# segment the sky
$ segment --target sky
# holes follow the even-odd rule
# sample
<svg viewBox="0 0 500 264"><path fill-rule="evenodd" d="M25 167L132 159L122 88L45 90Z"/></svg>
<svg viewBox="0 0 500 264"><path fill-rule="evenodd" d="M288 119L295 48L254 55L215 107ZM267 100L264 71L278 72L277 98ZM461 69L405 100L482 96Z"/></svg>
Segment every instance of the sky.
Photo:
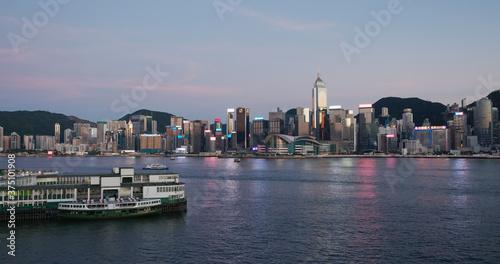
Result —
<svg viewBox="0 0 500 264"><path fill-rule="evenodd" d="M415 97L445 104L459 103L464 97L470 102L500 87L500 37L498 33L500 1L415 0L347 1L332 0L302 1L227 0L157 1L76 1L65 0L4 1L0 6L0 111L41 110L75 116L92 121L116 120L126 114L141 109L167 112L192 120L225 119L227 108L249 107L251 118L267 115L278 107L285 111L297 107L311 107L313 85L319 71L328 91L327 105L341 105L345 109L357 109L359 104L373 103L386 96Z"/></svg>

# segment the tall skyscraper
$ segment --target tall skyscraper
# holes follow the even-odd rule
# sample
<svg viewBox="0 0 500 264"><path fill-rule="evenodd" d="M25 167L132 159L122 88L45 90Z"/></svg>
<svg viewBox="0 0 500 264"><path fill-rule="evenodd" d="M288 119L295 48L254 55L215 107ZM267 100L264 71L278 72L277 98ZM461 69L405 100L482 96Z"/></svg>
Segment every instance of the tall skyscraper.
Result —
<svg viewBox="0 0 500 264"><path fill-rule="evenodd" d="M4 144L3 140L4 136L3 127L0 126L0 151L3 151L4 149Z"/></svg>
<svg viewBox="0 0 500 264"><path fill-rule="evenodd" d="M11 143L10 149L21 149L21 138L16 132L12 132L10 136L10 145Z"/></svg>
<svg viewBox="0 0 500 264"><path fill-rule="evenodd" d="M226 130L226 135L231 135L233 131L234 133L235 131L235 109L231 108L229 109L227 109L227 123L226 127L227 131Z"/></svg>
<svg viewBox="0 0 500 264"><path fill-rule="evenodd" d="M455 149L459 150L466 146L467 140L468 131L467 130L467 115L462 112L455 112L453 123L454 131L454 136L453 134L454 142L453 146L454 145Z"/></svg>
<svg viewBox="0 0 500 264"><path fill-rule="evenodd" d="M375 121L375 113L374 109L371 104L360 104L359 107L359 149L364 150L375 149L377 144L377 134L378 130Z"/></svg>
<svg viewBox="0 0 500 264"><path fill-rule="evenodd" d="M326 133L326 126L325 121L326 123L327 105L327 92L326 85L320 77L319 70L318 75L313 87L312 92L312 115L313 113L312 122L312 126L314 134L317 139L325 139Z"/></svg>
<svg viewBox="0 0 500 264"><path fill-rule="evenodd" d="M294 119L294 135L297 136L310 136L310 114L311 116L310 109L307 107L297 107L296 110L296 115Z"/></svg>
<svg viewBox="0 0 500 264"><path fill-rule="evenodd" d="M492 135L492 101L486 98L484 98L476 102L478 103L474 109L474 134L478 136L478 144L484 147L488 147L491 146L493 136Z"/></svg>
<svg viewBox="0 0 500 264"><path fill-rule="evenodd" d="M107 122L105 121L97 121L97 143L104 143L105 141L105 136L107 129Z"/></svg>
<svg viewBox="0 0 500 264"><path fill-rule="evenodd" d="M72 140L73 136L72 137L73 132L70 128L64 130L64 143L67 144L72 144Z"/></svg>
<svg viewBox="0 0 500 264"><path fill-rule="evenodd" d="M272 134L284 134L285 114L286 113L282 112L278 107L276 112L269 112L269 133Z"/></svg>
<svg viewBox="0 0 500 264"><path fill-rule="evenodd" d="M56 139L56 143L59 143L60 141L60 134L61 136L60 129L60 125L59 123L55 123L55 133L54 135Z"/></svg>
<svg viewBox="0 0 500 264"><path fill-rule="evenodd" d="M249 108L240 107L236 109L236 127L237 147L240 148L246 148L250 147L249 143L250 131L249 110Z"/></svg>

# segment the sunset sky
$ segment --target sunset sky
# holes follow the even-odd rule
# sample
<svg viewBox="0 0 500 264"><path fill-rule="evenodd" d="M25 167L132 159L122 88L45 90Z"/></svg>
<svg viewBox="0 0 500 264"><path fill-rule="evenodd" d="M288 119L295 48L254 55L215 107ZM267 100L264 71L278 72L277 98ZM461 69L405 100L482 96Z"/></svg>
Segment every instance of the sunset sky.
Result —
<svg viewBox="0 0 500 264"><path fill-rule="evenodd" d="M202 120L225 119L226 108L250 107L251 118L265 116L278 107L285 110L296 107L311 107L311 92L318 70L328 89L328 105L338 105L357 111L358 104L373 103L386 96L413 97L450 104L466 98L472 99L489 92L477 92L482 79L500 83L500 1L426 1L422 0L344 1L273 1L251 0L145 1L69 1L41 0L45 7L37 1L0 1L0 71L1 111L44 110L76 116L93 121L118 119L126 113L144 108ZM354 39L360 35L354 28L360 29L369 42L357 47ZM350 45L358 50L347 59L341 48ZM144 82L158 86L141 87Z"/></svg>

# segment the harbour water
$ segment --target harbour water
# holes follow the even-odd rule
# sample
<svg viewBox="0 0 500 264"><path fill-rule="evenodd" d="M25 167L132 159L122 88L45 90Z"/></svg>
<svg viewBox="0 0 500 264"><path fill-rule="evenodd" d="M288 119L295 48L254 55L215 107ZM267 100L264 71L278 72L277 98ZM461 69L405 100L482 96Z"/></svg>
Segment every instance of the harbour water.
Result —
<svg viewBox="0 0 500 264"><path fill-rule="evenodd" d="M20 169L57 170L64 174L87 173L108 173L112 167L123 166L135 167L138 171L147 164L158 162L167 165L170 171L179 172L181 181L185 182L188 207L187 213L161 215L157 217L90 222L70 222L48 221L17 223L15 228L16 244L15 258L7 254L7 223L0 225L0 236L5 244L0 251L0 263L232 263L238 262L251 263L494 263L500 263L500 164L498 160L462 159L349 158L329 159L242 159L240 163L229 159L207 158L176 158L92 157L51 158L17 157L16 164ZM0 158L0 167L6 168L7 158Z"/></svg>

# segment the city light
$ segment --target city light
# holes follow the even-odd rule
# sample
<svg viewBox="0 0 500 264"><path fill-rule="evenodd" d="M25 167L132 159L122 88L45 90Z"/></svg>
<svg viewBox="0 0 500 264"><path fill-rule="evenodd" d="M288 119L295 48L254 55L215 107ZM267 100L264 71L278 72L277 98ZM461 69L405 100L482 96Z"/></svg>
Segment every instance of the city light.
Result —
<svg viewBox="0 0 500 264"><path fill-rule="evenodd" d="M386 134L386 138L393 138L396 136L393 134Z"/></svg>
<svg viewBox="0 0 500 264"><path fill-rule="evenodd" d="M458 116L462 116L463 114L463 112L455 112L455 115Z"/></svg>
<svg viewBox="0 0 500 264"><path fill-rule="evenodd" d="M264 120L264 117L255 117L255 120Z"/></svg>
<svg viewBox="0 0 500 264"><path fill-rule="evenodd" d="M210 141L216 141L216 137L210 137Z"/></svg>
<svg viewBox="0 0 500 264"><path fill-rule="evenodd" d="M214 119L214 122L220 122L222 120L220 119L216 118L218 119Z"/></svg>
<svg viewBox="0 0 500 264"><path fill-rule="evenodd" d="M422 126L418 127L415 127L414 130L443 130L447 128L446 126Z"/></svg>
<svg viewBox="0 0 500 264"><path fill-rule="evenodd" d="M372 104L361 104L360 103L359 108L372 108Z"/></svg>
<svg viewBox="0 0 500 264"><path fill-rule="evenodd" d="M203 132L205 133L211 133L211 130L208 129Z"/></svg>
<svg viewBox="0 0 500 264"><path fill-rule="evenodd" d="M235 111L235 109L233 108L227 109L227 112L230 113L234 113Z"/></svg>
<svg viewBox="0 0 500 264"><path fill-rule="evenodd" d="M342 106L340 105L333 105L335 106L330 106L329 109L332 110L338 109L342 109Z"/></svg>

